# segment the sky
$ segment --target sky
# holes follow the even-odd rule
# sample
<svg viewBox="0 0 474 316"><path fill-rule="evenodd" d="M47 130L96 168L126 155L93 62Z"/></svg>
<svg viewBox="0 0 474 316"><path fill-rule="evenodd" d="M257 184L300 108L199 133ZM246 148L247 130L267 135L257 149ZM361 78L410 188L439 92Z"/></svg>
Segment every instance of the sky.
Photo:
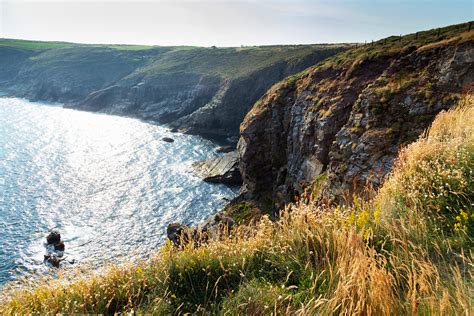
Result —
<svg viewBox="0 0 474 316"><path fill-rule="evenodd" d="M120 0L0 0L0 38L12 38L85 43L164 45L227 46L254 45L359 42L375 40L392 35L399 35L442 26L474 20L474 0L267 0Z"/></svg>

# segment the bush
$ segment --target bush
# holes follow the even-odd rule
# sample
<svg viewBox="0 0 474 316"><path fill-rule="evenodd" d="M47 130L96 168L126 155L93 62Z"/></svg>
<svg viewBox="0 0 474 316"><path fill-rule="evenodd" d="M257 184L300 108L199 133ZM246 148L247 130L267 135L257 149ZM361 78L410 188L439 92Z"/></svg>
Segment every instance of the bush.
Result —
<svg viewBox="0 0 474 316"><path fill-rule="evenodd" d="M461 102L460 106L453 110L440 113L432 124L428 134L406 148L401 152L393 172L379 193L375 203L378 209L383 211L382 217L391 220L395 218L401 221L407 221L407 225L426 226L430 229L424 233L448 237L452 237L467 246L472 246L474 239L474 215L473 211L474 191L474 99L468 96Z"/></svg>

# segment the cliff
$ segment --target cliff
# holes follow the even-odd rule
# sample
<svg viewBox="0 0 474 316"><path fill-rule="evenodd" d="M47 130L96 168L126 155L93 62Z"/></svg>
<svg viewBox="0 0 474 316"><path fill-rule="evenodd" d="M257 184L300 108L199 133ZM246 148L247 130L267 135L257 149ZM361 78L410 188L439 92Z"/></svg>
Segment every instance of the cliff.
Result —
<svg viewBox="0 0 474 316"><path fill-rule="evenodd" d="M258 101L246 116L241 126L241 136L238 145L245 190L254 198L270 200L278 208L309 187L319 198L339 201L355 193L361 193L368 185L377 188L391 169L395 158L400 147L417 139L431 123L437 113L456 104L461 94L474 88L474 34L465 23L444 28L398 37L391 37L341 53L275 85Z"/></svg>
<svg viewBox="0 0 474 316"><path fill-rule="evenodd" d="M223 48L173 47L112 45L84 45L68 43L9 40L0 40L0 89L13 95L35 100L62 102L71 108L137 117L170 125L188 132L207 136L237 136L239 124L252 105L275 83L287 76L298 72L330 56L347 49L349 45L307 45Z"/></svg>

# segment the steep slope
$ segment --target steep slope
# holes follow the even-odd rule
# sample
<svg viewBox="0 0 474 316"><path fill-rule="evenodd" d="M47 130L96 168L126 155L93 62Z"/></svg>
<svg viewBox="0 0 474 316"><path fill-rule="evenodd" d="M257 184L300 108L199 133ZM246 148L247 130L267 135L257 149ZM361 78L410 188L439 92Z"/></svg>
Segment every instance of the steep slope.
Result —
<svg viewBox="0 0 474 316"><path fill-rule="evenodd" d="M32 57L47 49L66 47L73 44L56 42L44 42L28 41L5 39L0 39L0 86L4 86L18 74L24 64Z"/></svg>
<svg viewBox="0 0 474 316"><path fill-rule="evenodd" d="M241 126L241 137L238 145L241 161L240 165L245 187L254 197L267 198L280 203L287 201L306 188L312 186L316 194L334 199L339 199L365 188L367 183L377 187L391 168L399 147L416 139L429 125L437 113L454 105L461 94L473 88L474 74L474 31L468 32L468 24L461 24L440 29L412 34L402 37L393 37L339 54L318 65L273 86L247 115Z"/></svg>
<svg viewBox="0 0 474 316"><path fill-rule="evenodd" d="M84 47L69 47L65 48L50 49L26 60L13 80L14 84L10 86L15 93L33 100L41 100L71 103L79 102L92 92L112 84L128 74L143 64L148 56L136 51L124 51L108 48Z"/></svg>
<svg viewBox="0 0 474 316"><path fill-rule="evenodd" d="M348 48L348 45L307 45L230 48L168 47L149 47L116 45L88 45L8 40L0 40L0 89L15 95L35 100L56 101L65 103L67 107L91 111L99 111L142 118L163 123L170 123L175 127L184 129L190 133L197 133L205 135L236 136L240 122L256 100L262 96L269 87L283 78L307 68L311 65Z"/></svg>

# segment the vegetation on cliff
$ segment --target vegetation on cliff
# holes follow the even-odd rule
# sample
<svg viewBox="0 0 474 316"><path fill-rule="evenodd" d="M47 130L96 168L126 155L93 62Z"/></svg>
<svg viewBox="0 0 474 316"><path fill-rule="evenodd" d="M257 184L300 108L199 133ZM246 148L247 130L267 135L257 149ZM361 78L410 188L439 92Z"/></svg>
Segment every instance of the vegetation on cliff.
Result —
<svg viewBox="0 0 474 316"><path fill-rule="evenodd" d="M356 192L361 195L367 184L379 188L385 176L392 168L400 147L413 142L430 125L437 113L450 108L456 104L461 95L474 88L474 31L470 29L470 22L441 28L402 36L394 36L354 48L334 56L314 66L275 85L257 102L241 124L241 138L239 142L240 165L245 187L256 199L268 198L277 203L275 209L312 185L315 179L325 179L318 184L321 198L340 201Z"/></svg>
<svg viewBox="0 0 474 316"><path fill-rule="evenodd" d="M473 294L474 186L474 97L467 95L456 108L439 114L425 135L402 150L388 179L380 190L368 201L355 197L351 206L328 207L319 206L309 197L287 206L278 221L272 222L266 217L237 229L230 237L195 248L191 244L182 250L173 249L170 244L165 245L153 259L124 266L114 266L97 273L80 272L33 281L24 280L22 286L8 285L1 293L0 314L28 314L142 312L161 314L192 312L263 315L270 314L440 314L470 314L473 304Z"/></svg>

